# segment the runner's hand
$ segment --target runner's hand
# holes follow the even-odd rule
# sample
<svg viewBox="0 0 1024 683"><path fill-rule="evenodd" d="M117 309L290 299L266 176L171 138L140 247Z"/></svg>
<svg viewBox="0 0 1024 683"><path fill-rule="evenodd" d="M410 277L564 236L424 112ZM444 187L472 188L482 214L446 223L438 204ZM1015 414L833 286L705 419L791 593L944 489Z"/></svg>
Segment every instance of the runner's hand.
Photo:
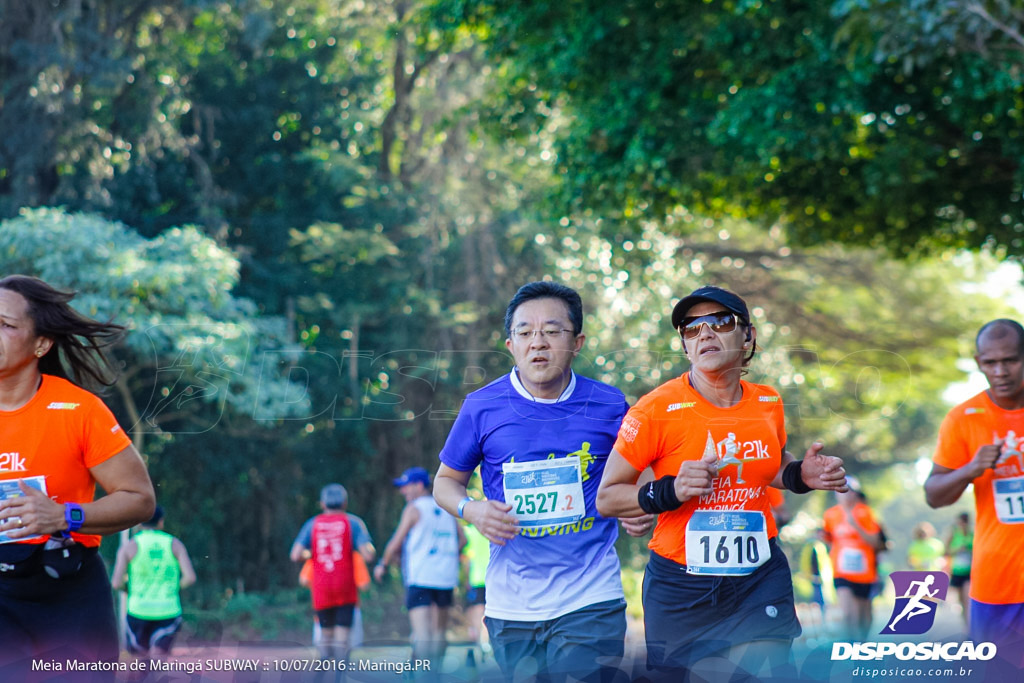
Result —
<svg viewBox="0 0 1024 683"><path fill-rule="evenodd" d="M626 518L620 518L621 525L628 535L635 537L640 537L645 535L654 525L656 518L653 514L647 514L638 517Z"/></svg>
<svg viewBox="0 0 1024 683"><path fill-rule="evenodd" d="M974 469L976 473L974 478L983 474L987 470L994 467L997 463L1001 454L1004 443L1004 439L996 439L994 443L982 446L978 450L971 461L971 465Z"/></svg>
<svg viewBox="0 0 1024 683"><path fill-rule="evenodd" d="M841 458L833 456L828 456L821 453L825 445L820 441L815 441L806 452L801 468L801 477L805 483L813 489L844 492L849 490L846 481L845 469Z"/></svg>
<svg viewBox="0 0 1024 683"><path fill-rule="evenodd" d="M512 509L512 505L494 500L484 500L468 502L463 509L463 518L474 526L490 541L498 545L505 545L505 542L514 538L518 531L516 524L516 518L507 513Z"/></svg>
<svg viewBox="0 0 1024 683"><path fill-rule="evenodd" d="M45 493L20 481L19 486L22 495L0 501L0 531L7 532L10 538L18 539L36 535L56 533L67 528L63 506L50 499Z"/></svg>
<svg viewBox="0 0 1024 683"><path fill-rule="evenodd" d="M704 495L710 495L713 491L712 481L718 474L718 459L715 453L707 453L698 461L684 461L674 483L674 491L678 500L683 503L694 497Z"/></svg>

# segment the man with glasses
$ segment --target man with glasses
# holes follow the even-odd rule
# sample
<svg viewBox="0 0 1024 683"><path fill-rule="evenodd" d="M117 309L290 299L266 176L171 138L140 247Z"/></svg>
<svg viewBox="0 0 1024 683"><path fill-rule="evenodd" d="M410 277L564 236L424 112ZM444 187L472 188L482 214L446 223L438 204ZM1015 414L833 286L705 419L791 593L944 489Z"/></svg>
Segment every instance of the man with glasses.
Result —
<svg viewBox="0 0 1024 683"><path fill-rule="evenodd" d="M626 623L619 562L614 546L617 536L616 521L599 516L594 505L597 487L627 405L623 394L613 387L575 374L571 366L585 342L581 299L573 289L551 282L532 282L520 288L508 305L505 318L506 346L516 363L511 372L467 396L440 456L441 463L435 479L434 495L441 506L472 524L492 543L486 578L485 620L496 660L507 677L597 681L613 678L623 654ZM480 466L485 500L469 498L466 485L476 467ZM640 534L648 529L653 519L638 512L639 518L625 525L630 534Z"/></svg>
<svg viewBox="0 0 1024 683"><path fill-rule="evenodd" d="M777 528L767 491L773 486L804 494L812 489L844 490L846 476L840 459L821 454L822 443L813 444L801 462L788 453L782 402L777 390L741 380L756 350L756 332L743 299L727 290L707 285L682 298L672 310L671 323L682 337L683 347L691 369L644 396L625 416L598 493L598 511L607 516L633 516L643 512L660 514L650 545L651 557L645 573L643 595L649 673L652 679L683 680L687 670L697 670L705 679L758 678L766 665L773 677L786 672L792 640L800 634L788 561L776 542ZM639 477L650 466L656 479L645 485L637 485Z"/></svg>

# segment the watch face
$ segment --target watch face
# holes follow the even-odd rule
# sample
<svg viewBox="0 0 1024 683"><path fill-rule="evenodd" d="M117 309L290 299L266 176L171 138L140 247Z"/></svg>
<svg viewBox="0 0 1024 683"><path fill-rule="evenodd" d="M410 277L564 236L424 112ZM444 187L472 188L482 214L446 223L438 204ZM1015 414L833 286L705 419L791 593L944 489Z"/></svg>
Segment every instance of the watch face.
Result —
<svg viewBox="0 0 1024 683"><path fill-rule="evenodd" d="M79 509L72 509L70 512L70 519L74 522L82 522L84 518L83 511Z"/></svg>

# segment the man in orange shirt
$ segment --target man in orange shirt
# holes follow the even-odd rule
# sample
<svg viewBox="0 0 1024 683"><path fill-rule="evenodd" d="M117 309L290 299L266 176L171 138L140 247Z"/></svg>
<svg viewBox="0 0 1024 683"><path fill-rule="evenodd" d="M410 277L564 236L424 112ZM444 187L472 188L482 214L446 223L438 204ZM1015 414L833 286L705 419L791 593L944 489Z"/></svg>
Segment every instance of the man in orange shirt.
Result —
<svg viewBox="0 0 1024 683"><path fill-rule="evenodd" d="M855 640L866 640L872 619L871 604L871 589L878 580L877 554L882 545L880 528L869 506L864 502L859 484L854 477L847 476L849 491L836 494L838 504L827 510L824 515L825 541L830 544L830 555L838 603L842 613L846 637Z"/></svg>
<svg viewBox="0 0 1024 683"><path fill-rule="evenodd" d="M988 382L989 388L955 407L948 413L941 426L932 471L925 483L926 500L933 509L950 505L958 500L969 484L973 484L977 519L971 570L970 636L976 642L996 642L1001 656L1008 659L1013 652L1013 664L1021 666L1024 641L1024 541L1024 475L1024 463L1017 440L1024 432L1024 328L1014 320L1000 319L985 324L977 334L975 361Z"/></svg>

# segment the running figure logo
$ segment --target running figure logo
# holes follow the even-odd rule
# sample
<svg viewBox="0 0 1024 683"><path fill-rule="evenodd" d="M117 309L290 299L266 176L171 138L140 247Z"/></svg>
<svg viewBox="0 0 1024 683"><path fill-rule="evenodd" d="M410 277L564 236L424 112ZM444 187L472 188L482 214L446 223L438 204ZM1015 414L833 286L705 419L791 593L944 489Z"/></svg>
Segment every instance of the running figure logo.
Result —
<svg viewBox="0 0 1024 683"><path fill-rule="evenodd" d="M938 602L945 600L949 585L949 576L943 572L933 571L895 571L890 574L895 589L896 601L891 615L886 626L880 633L885 634L919 635L928 631L934 623Z"/></svg>
<svg viewBox="0 0 1024 683"><path fill-rule="evenodd" d="M726 467L733 464L737 465L737 484L746 484L742 477L742 470L746 460L737 457L740 447L736 440L735 433L730 432L725 439L716 443L709 430L704 453L705 457L710 454L718 459L717 468L719 472Z"/></svg>

